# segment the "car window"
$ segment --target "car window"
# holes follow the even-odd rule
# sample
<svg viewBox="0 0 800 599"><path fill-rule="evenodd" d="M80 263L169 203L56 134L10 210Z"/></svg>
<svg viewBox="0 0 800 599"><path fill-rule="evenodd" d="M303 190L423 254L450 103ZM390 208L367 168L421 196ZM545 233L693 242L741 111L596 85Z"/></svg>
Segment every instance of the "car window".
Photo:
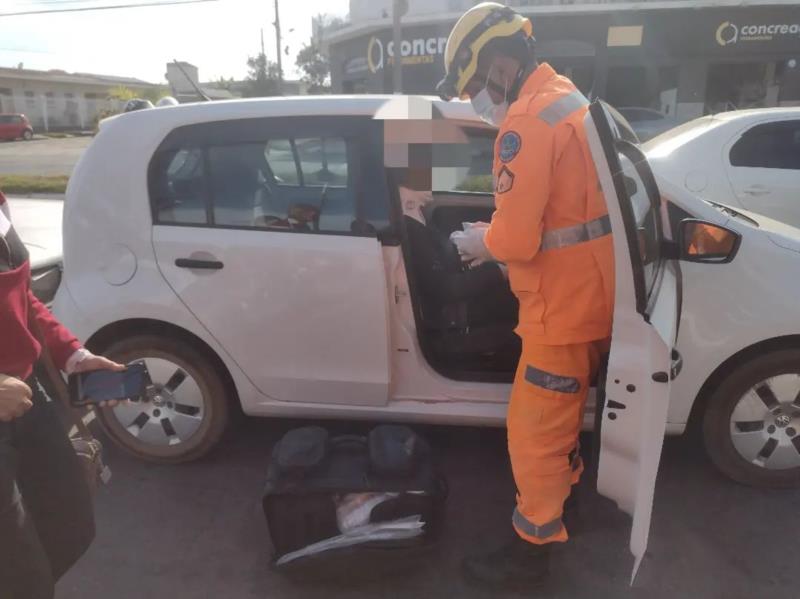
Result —
<svg viewBox="0 0 800 599"><path fill-rule="evenodd" d="M628 156L620 151L620 165L621 165L628 197L632 208L636 224L639 245L638 247L645 278L648 296L655 283L659 258L659 234L656 213L659 204L657 199L654 203L649 195L647 187L635 165Z"/></svg>
<svg viewBox="0 0 800 599"><path fill-rule="evenodd" d="M287 139L274 139L267 142L265 150L265 157L271 169L277 184L299 185L299 176L292 142Z"/></svg>
<svg viewBox="0 0 800 599"><path fill-rule="evenodd" d="M346 186L348 177L347 150L344 140L340 138L301 138L294 141L296 148L304 185L309 186L325 186L342 187Z"/></svg>
<svg viewBox="0 0 800 599"><path fill-rule="evenodd" d="M800 170L800 120L760 124L745 132L733 146L730 152L730 162L733 167L754 168L785 169Z"/></svg>
<svg viewBox="0 0 800 599"><path fill-rule="evenodd" d="M0 124L7 124L12 122L12 116L0 115Z"/></svg>
<svg viewBox="0 0 800 599"><path fill-rule="evenodd" d="M451 144L443 144L441 149L447 156L447 166L435 166L440 161L434 147L433 191L448 192L470 192L493 193L493 185L492 174L494 151L497 130L486 127L465 127L461 129L466 135L466 143L459 143L456 148Z"/></svg>
<svg viewBox="0 0 800 599"><path fill-rule="evenodd" d="M155 223L277 230L295 232L346 234L373 237L390 226L390 208L383 154L382 128L367 118L310 116L301 118L249 119L211 122L176 128L165 137L150 164L149 185ZM188 183L189 170L179 160L187 151L200 159ZM193 197L195 210L190 210L186 188L200 192ZM202 207L207 210L207 218L203 219Z"/></svg>
<svg viewBox="0 0 800 599"><path fill-rule="evenodd" d="M213 211L213 224L225 226L271 228L304 232L349 232L356 218L355 195L349 176L348 142L342 138L299 138L295 139L274 139L264 143L251 143L208 147L208 159Z"/></svg>
<svg viewBox="0 0 800 599"><path fill-rule="evenodd" d="M164 152L158 155L154 164L151 180L151 192L155 221L163 223L192 224L207 224L205 177L203 154L201 148L188 148Z"/></svg>
<svg viewBox="0 0 800 599"><path fill-rule="evenodd" d="M640 146L622 137L625 123L619 122L616 112L605 110L619 130L616 135L614 153L609 156L609 163L621 203L623 217L626 221L626 228L632 253L631 258L637 281L637 299L638 309L644 314L648 310L648 305L657 295L656 290L664 262L663 248L663 231L661 219L661 208L662 202L655 179Z"/></svg>

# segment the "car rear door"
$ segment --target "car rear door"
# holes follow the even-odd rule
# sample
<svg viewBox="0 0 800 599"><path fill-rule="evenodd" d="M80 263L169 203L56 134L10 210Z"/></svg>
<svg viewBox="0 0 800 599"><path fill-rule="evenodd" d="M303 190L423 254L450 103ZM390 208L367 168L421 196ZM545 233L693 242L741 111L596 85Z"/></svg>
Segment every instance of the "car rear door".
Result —
<svg viewBox="0 0 800 599"><path fill-rule="evenodd" d="M587 115L586 126L589 143L607 203L614 237L616 290L612 341L605 388L605 399L599 434L601 438L598 471L598 491L613 500L633 518L630 548L635 558L632 580L639 568L647 547L655 485L667 421L670 381L679 372L680 364L674 349L678 322L680 275L676 262L665 256L661 198L652 173L644 155L636 144L623 138L624 128L601 103L595 102Z"/></svg>
<svg viewBox="0 0 800 599"><path fill-rule="evenodd" d="M760 123L741 132L725 149L724 161L728 178L735 195L743 207L794 226L800 226L800 118Z"/></svg>
<svg viewBox="0 0 800 599"><path fill-rule="evenodd" d="M154 220L153 241L160 270L171 287L197 319L215 337L262 393L277 401L369 405L386 405L389 385L388 297L381 246L376 232L388 222L388 212L382 154L369 119L357 117L306 117L281 119L251 119L194 125L173 131L162 144L151 163L149 181Z"/></svg>

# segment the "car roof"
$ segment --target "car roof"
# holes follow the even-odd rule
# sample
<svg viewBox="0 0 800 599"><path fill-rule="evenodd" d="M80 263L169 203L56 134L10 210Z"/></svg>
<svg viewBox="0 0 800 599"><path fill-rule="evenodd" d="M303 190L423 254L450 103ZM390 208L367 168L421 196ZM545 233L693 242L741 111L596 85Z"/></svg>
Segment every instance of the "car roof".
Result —
<svg viewBox="0 0 800 599"><path fill-rule="evenodd" d="M765 108L747 109L717 113L711 116L715 119L726 121L732 121L752 118L765 117L779 117L783 116L795 118L800 117L800 107L777 107L775 108Z"/></svg>
<svg viewBox="0 0 800 599"><path fill-rule="evenodd" d="M432 106L445 118L474 121L482 124L472 109L470 103L461 101L445 102L433 96L375 95L326 95L241 99L192 103L152 108L116 115L101 122L101 126L113 121L117 124L128 123L134 127L145 126L149 122L157 122L159 127L176 127L186 124L252 118L304 116L364 116L382 118L430 118L431 111L425 107ZM393 105L397 110L386 110Z"/></svg>

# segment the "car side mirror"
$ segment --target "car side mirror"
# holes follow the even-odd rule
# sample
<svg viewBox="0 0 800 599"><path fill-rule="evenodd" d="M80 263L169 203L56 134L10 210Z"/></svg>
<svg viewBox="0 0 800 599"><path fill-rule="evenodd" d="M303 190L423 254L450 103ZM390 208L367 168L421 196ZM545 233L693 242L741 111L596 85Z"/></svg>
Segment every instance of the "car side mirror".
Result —
<svg viewBox="0 0 800 599"><path fill-rule="evenodd" d="M679 259L683 261L716 264L728 263L733 260L738 250L742 237L737 233L724 227L704 221L693 219L686 219L680 222L678 236Z"/></svg>

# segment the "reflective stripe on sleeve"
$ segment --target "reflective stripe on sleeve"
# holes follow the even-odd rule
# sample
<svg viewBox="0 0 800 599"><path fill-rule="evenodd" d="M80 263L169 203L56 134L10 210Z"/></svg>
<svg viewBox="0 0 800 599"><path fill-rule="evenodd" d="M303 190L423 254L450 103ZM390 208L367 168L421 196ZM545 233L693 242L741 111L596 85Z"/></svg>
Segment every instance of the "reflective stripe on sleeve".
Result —
<svg viewBox="0 0 800 599"><path fill-rule="evenodd" d="M553 126L577 110L590 104L580 91L575 91L556 100L544 109L538 114L538 118L551 126Z"/></svg>
<svg viewBox="0 0 800 599"><path fill-rule="evenodd" d="M550 537L558 533L562 527L562 519L558 518L540 526L535 525L528 520L515 508L513 513L512 520L513 525L520 531L528 535L536 538L543 539Z"/></svg>

